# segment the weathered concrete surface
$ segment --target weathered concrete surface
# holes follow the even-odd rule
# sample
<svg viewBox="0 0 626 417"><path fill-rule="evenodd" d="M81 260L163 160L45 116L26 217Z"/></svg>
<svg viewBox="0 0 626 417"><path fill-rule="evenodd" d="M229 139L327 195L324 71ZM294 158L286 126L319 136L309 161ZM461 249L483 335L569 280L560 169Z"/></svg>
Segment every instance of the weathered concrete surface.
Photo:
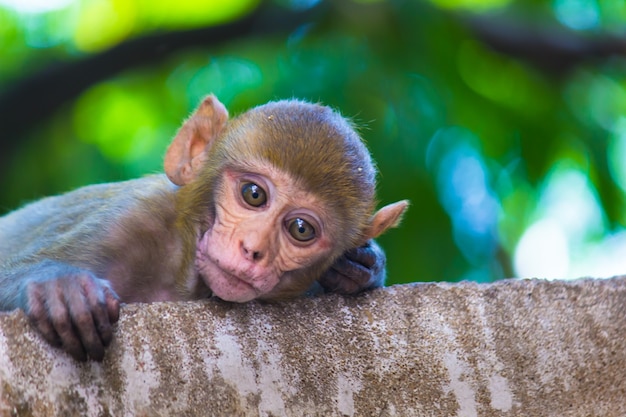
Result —
<svg viewBox="0 0 626 417"><path fill-rule="evenodd" d="M215 301L177 304L167 303L125 306L115 339L103 363L80 364L45 345L20 312L0 315L0 415L179 416L231 415L296 416L626 416L626 277L607 280L584 280L573 282L507 281L489 285L463 284L420 284L393 287L352 298L330 295L278 305L236 305Z"/></svg>

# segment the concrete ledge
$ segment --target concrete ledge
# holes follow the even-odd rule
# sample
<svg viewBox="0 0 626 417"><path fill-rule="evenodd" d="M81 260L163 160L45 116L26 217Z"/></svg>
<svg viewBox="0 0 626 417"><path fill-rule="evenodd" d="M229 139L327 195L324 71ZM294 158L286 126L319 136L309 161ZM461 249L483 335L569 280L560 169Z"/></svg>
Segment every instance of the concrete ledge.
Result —
<svg viewBox="0 0 626 417"><path fill-rule="evenodd" d="M78 364L59 351L50 348L32 331L22 312L0 314L0 415L179 416L229 415L246 416L396 416L609 416L626 415L626 277L607 280L581 280L573 282L513 280L489 284L417 284L392 287L351 298L331 295L276 305L247 304L236 305L215 301L125 306L114 340L103 363Z"/></svg>

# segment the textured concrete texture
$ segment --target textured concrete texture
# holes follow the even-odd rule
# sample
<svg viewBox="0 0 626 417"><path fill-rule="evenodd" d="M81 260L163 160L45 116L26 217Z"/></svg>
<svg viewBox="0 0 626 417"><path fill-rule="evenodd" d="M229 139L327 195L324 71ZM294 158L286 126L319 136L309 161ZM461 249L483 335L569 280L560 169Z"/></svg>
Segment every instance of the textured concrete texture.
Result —
<svg viewBox="0 0 626 417"><path fill-rule="evenodd" d="M328 295L276 305L249 304L237 305L211 300L192 303L161 303L125 306L114 340L103 363L78 363L42 342L21 312L0 315L0 415L37 416L66 415L111 416L208 416L213 415L260 416L626 416L626 277L607 280L583 280L572 282L513 280L490 284L418 284L391 287L355 297Z"/></svg>

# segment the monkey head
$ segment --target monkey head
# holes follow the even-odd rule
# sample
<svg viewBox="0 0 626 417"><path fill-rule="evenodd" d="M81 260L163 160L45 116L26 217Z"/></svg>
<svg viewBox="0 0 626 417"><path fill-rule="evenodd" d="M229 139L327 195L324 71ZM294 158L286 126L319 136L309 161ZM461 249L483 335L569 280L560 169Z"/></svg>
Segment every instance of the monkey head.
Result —
<svg viewBox="0 0 626 417"><path fill-rule="evenodd" d="M243 302L258 298L271 300L296 296L304 292L346 250L363 244L398 223L408 204L406 200L387 206L375 213L376 169L366 147L350 122L328 107L294 100L272 102L252 109L229 121L225 107L213 96L208 96L181 128L169 148L165 158L165 171L171 181L180 186L181 214L196 234L195 267L202 281L217 296L228 301Z"/></svg>

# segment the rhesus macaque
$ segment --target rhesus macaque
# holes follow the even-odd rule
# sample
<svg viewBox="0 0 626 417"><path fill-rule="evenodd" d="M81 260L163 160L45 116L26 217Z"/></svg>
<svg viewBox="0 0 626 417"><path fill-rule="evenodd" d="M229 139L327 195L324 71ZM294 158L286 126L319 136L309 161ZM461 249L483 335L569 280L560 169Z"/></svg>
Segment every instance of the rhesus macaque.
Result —
<svg viewBox="0 0 626 417"><path fill-rule="evenodd" d="M124 182L88 186L60 196L45 198L0 218L0 310L23 309L43 336L78 359L103 359L104 348L112 339L112 325L118 320L120 303L203 299L213 295L227 301L278 300L303 295L318 279L322 286L345 293L382 285L384 278L384 253L371 239L398 223L408 203L404 201L389 205L374 213L376 172L368 151L349 122L327 107L293 100L273 102L251 110L229 121L226 109L214 96L208 96L178 131L164 158L165 175L155 175Z"/></svg>

